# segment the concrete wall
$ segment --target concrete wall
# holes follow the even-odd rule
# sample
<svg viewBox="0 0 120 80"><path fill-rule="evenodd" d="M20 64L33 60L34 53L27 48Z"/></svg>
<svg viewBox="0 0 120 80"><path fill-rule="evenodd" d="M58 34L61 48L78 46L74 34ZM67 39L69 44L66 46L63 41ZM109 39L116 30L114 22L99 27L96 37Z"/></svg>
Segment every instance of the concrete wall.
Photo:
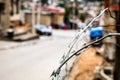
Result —
<svg viewBox="0 0 120 80"><path fill-rule="evenodd" d="M2 15L1 19L2 21L1 20L2 24L1 22L3 28L6 29L10 26L10 0L0 0L1 1L5 3L5 9L3 14Z"/></svg>
<svg viewBox="0 0 120 80"><path fill-rule="evenodd" d="M64 15L62 14L54 14L52 17L52 23L60 24L64 22Z"/></svg>
<svg viewBox="0 0 120 80"><path fill-rule="evenodd" d="M47 26L51 25L51 16L49 15L41 15L41 18L40 23L46 25Z"/></svg>
<svg viewBox="0 0 120 80"><path fill-rule="evenodd" d="M63 23L64 19L64 15L54 14L56 15L45 15L41 14L40 19L40 23L47 26L51 25L51 23L54 23L59 24ZM25 22L30 24L32 27L32 14L30 13L26 13L25 16ZM35 18L36 18L35 24L36 22L37 24L37 14Z"/></svg>
<svg viewBox="0 0 120 80"><path fill-rule="evenodd" d="M51 25L51 16L49 15L42 15L41 13L40 20L40 24L47 25L45 26ZM25 16L25 22L31 25L29 26L32 26L32 13L26 13ZM37 13L35 16L35 22L37 25Z"/></svg>

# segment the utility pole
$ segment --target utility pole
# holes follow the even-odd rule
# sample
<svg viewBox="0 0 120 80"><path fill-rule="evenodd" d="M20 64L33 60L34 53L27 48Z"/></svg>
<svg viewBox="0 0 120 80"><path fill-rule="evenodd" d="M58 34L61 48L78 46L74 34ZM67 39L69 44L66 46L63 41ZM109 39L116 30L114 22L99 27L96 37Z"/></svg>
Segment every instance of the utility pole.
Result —
<svg viewBox="0 0 120 80"><path fill-rule="evenodd" d="M41 0L39 0L38 4L36 5L38 5L37 14L37 24L40 24L40 20L41 12Z"/></svg>
<svg viewBox="0 0 120 80"><path fill-rule="evenodd" d="M72 14L74 20L76 17L76 1L73 1L72 4ZM75 29L75 23L73 22L72 28Z"/></svg>
<svg viewBox="0 0 120 80"><path fill-rule="evenodd" d="M31 1L33 2L32 7L32 33L35 34L35 20L36 22L35 17L35 0Z"/></svg>

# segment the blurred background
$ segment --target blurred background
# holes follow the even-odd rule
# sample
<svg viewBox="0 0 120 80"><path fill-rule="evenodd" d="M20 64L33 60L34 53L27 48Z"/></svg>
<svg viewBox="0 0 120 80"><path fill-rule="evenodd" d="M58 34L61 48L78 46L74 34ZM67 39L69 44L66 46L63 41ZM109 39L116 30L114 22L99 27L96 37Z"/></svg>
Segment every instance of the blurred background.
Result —
<svg viewBox="0 0 120 80"><path fill-rule="evenodd" d="M66 58L75 52L80 49L85 45L106 35L110 33L120 33L120 0L0 0L0 66L0 80L52 80L51 74L61 63L62 65L61 58L64 62L64 57L67 56ZM104 39L104 40L95 44L91 45L86 49L78 53L82 53L82 55L75 56L70 60L68 62L61 70L59 74L60 78L59 80L120 80L120 41L120 37L116 37L112 36ZM88 24L106 8L108 8L99 18L95 20L87 27ZM69 44L72 45L74 38L77 40L73 46L74 47L70 47ZM80 33L81 31L81 35L76 38L74 37ZM72 50L69 52L70 48ZM68 50L68 55L66 54Z"/></svg>

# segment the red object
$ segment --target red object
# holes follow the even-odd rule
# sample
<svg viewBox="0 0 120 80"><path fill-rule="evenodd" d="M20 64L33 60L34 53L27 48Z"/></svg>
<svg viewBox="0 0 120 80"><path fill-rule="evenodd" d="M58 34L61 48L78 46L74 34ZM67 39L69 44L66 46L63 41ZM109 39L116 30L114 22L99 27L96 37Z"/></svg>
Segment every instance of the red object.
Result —
<svg viewBox="0 0 120 80"><path fill-rule="evenodd" d="M109 10L110 9L112 11L120 11L119 8L119 6L110 6Z"/></svg>
<svg viewBox="0 0 120 80"><path fill-rule="evenodd" d="M65 26L64 25L63 30L68 30L67 26Z"/></svg>
<svg viewBox="0 0 120 80"><path fill-rule="evenodd" d="M109 5L109 0L104 0L105 4L106 9Z"/></svg>
<svg viewBox="0 0 120 80"><path fill-rule="evenodd" d="M48 8L50 7L45 7L41 9L44 11L46 11L57 14L64 14L64 12L62 12L58 9Z"/></svg>

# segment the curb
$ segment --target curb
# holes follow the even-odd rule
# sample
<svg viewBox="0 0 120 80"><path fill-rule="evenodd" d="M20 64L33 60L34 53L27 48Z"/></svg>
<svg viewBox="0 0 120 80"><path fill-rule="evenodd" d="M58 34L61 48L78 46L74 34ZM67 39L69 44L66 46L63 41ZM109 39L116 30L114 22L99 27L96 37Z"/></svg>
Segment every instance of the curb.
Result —
<svg viewBox="0 0 120 80"><path fill-rule="evenodd" d="M25 46L33 45L37 43L38 43L39 39L38 41L28 42L24 42L17 44L6 46L0 48L0 51L4 50L13 49Z"/></svg>

